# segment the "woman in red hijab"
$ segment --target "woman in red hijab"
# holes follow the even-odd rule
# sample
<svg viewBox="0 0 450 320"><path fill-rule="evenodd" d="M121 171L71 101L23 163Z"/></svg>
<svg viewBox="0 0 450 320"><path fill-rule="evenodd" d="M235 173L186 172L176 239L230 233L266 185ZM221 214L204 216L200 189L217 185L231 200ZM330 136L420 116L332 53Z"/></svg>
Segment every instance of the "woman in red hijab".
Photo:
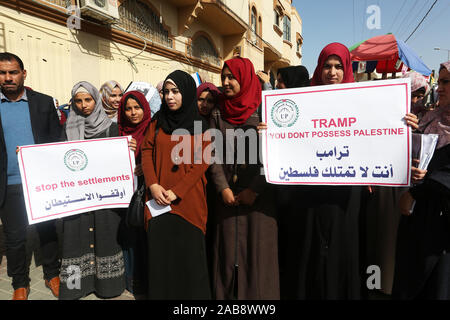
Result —
<svg viewBox="0 0 450 320"><path fill-rule="evenodd" d="M226 61L222 71L222 81L223 91L226 98L222 108L223 116L227 122L236 125L241 125L254 113L259 106L262 100L261 93L262 89L258 78L254 70L253 65L249 59L243 58L237 58Z"/></svg>
<svg viewBox="0 0 450 320"><path fill-rule="evenodd" d="M274 205L273 192L261 172L261 165L258 161L258 138L256 127L261 119L258 110L262 99L260 82L249 59L239 57L226 61L221 74L223 92L225 99L220 108L214 109L211 115L210 127L220 130L224 148L222 153L225 164L214 164L210 167L212 179L220 196L216 203L216 222L214 226L213 282L213 293L215 299L279 299L278 259L277 246L277 224ZM236 150L241 143L245 145L245 157ZM235 159L245 160L239 162Z"/></svg>
<svg viewBox="0 0 450 320"><path fill-rule="evenodd" d="M343 44L337 43L331 43L322 50L319 56L318 63L311 81L311 86L322 85L328 85L342 83L350 83L354 82L350 54L347 48Z"/></svg>
<svg viewBox="0 0 450 320"><path fill-rule="evenodd" d="M364 196L367 192L367 188L356 186L298 186L296 190L296 201L293 205L293 212L287 232L289 236L287 247L288 255L292 257L286 268L286 277L290 280L283 289L282 294L283 298L294 299L361 299L364 295L363 289L366 285L366 272L365 255L361 254L366 252L365 243L360 241L365 235L365 220L362 214ZM341 43L331 43L322 50L318 59L318 63L311 81L311 86L324 85L330 85L354 82L349 50ZM417 122L414 116L408 114L405 120L413 127L417 126Z"/></svg>
<svg viewBox="0 0 450 320"><path fill-rule="evenodd" d="M135 157L136 165L135 174L138 178L138 189L144 183L143 174L141 163L141 145L151 120L151 113L149 104L144 95L138 91L131 91L124 94L120 102L117 115L117 120L120 136L126 136L131 135L132 139L130 145L135 151ZM125 264L126 286L128 291L134 294L137 299L142 299L146 297L147 293L147 261L146 234L144 228L138 228L126 225L125 219L122 219L119 231L119 242L122 247ZM125 209L122 214L125 215Z"/></svg>
<svg viewBox="0 0 450 320"><path fill-rule="evenodd" d="M131 135L136 144L135 159L140 161L141 145L148 127L151 120L151 112L149 104L144 95L138 91L131 91L124 94L121 100L118 115L119 134L122 136ZM136 175L140 176L143 174L138 174Z"/></svg>
<svg viewBox="0 0 450 320"><path fill-rule="evenodd" d="M197 103L200 115L206 118L204 119L209 119L211 113L215 106L219 103L222 98L222 94L218 88L214 84L206 82L200 85L197 89Z"/></svg>
<svg viewBox="0 0 450 320"><path fill-rule="evenodd" d="M285 249L290 260L286 264L284 276L290 281L283 281L282 297L288 299L361 299L361 293L359 243L359 215L361 204L362 187L343 186L295 186L295 201L291 205L291 209L289 213L289 224L286 228L287 238ZM349 51L345 46L339 43L331 43L324 48L320 54L315 71L310 85L328 85L354 82Z"/></svg>

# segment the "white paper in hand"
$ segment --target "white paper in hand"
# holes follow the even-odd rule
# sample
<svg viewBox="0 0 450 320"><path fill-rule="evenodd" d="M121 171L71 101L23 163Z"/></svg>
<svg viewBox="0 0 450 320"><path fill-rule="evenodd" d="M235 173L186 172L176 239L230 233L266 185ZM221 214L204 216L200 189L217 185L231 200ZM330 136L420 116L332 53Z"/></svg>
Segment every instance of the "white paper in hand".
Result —
<svg viewBox="0 0 450 320"><path fill-rule="evenodd" d="M170 205L164 206L160 206L159 203L158 205L154 199L148 200L146 204L149 209L152 216L153 217L159 216L160 215L171 211L171 209Z"/></svg>
<svg viewBox="0 0 450 320"><path fill-rule="evenodd" d="M435 134L423 134L422 137L421 143L420 162L418 168L423 170L427 168L432 158L438 141L439 135Z"/></svg>

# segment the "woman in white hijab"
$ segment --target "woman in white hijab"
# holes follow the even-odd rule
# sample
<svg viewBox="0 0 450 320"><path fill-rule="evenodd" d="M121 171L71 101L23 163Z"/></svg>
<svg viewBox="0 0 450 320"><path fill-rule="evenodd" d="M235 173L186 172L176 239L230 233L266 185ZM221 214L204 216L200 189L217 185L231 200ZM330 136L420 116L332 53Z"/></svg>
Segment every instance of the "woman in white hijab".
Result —
<svg viewBox="0 0 450 320"><path fill-rule="evenodd" d="M72 105L70 111L69 118L66 123L65 130L67 140L77 140L90 139L107 132L105 131L110 128L113 122L106 114L102 107L102 101L98 90L88 82L82 81L75 85L72 90ZM116 124L112 127L116 129L117 133L112 135L118 135L118 128Z"/></svg>

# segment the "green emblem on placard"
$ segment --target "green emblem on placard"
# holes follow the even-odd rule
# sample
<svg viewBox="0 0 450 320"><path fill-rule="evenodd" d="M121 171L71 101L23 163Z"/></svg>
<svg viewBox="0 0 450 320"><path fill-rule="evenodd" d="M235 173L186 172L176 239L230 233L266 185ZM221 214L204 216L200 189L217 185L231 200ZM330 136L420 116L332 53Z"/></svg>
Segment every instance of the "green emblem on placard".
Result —
<svg viewBox="0 0 450 320"><path fill-rule="evenodd" d="M299 110L295 102L291 100L287 99L283 99L278 101L277 101L272 109L271 116L274 123L279 127L289 127L296 123L299 116Z"/></svg>
<svg viewBox="0 0 450 320"><path fill-rule="evenodd" d="M65 153L64 160L64 162L67 168L72 171L80 171L85 169L88 163L88 159L84 152L82 150L78 149L71 149Z"/></svg>

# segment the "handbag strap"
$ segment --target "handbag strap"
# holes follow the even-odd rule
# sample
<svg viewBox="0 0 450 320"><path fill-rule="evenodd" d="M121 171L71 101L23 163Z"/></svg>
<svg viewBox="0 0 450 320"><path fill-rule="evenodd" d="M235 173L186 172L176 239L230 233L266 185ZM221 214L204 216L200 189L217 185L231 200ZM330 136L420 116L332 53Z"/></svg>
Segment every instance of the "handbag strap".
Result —
<svg viewBox="0 0 450 320"><path fill-rule="evenodd" d="M159 129L160 128L156 127L155 132L153 147L153 155L152 153L153 163L155 167L156 165L156 140Z"/></svg>
<svg viewBox="0 0 450 320"><path fill-rule="evenodd" d="M154 166L156 166L156 157L155 153L156 149L156 139L159 129L160 128L156 128L155 131L154 141L153 148L152 158ZM142 189L143 187L144 193L146 189L147 189L145 185L145 179L141 187Z"/></svg>

